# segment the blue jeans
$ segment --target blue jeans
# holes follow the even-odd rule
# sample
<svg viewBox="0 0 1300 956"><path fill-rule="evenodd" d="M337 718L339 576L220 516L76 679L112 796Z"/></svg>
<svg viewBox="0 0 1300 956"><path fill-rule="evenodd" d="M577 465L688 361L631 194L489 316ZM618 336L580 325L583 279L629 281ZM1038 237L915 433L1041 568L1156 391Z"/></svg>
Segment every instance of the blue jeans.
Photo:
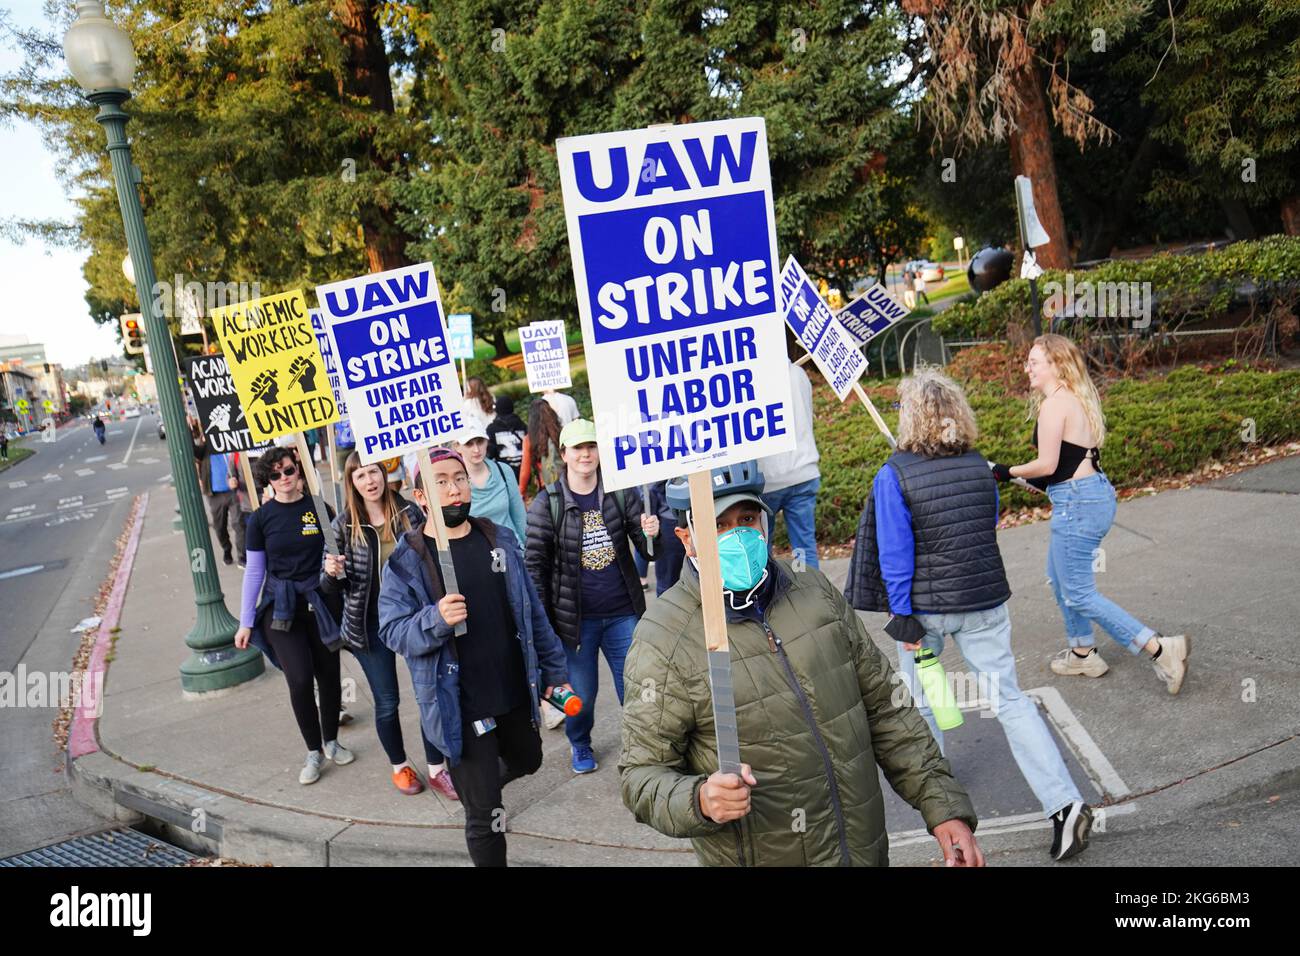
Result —
<svg viewBox="0 0 1300 956"><path fill-rule="evenodd" d="M1104 474L1098 474L1049 486L1047 493L1053 505L1047 571L1059 607L1063 616L1069 644L1074 647L1091 647L1094 643L1092 623L1100 625L1114 640L1134 654L1138 654L1156 632L1143 624L1122 608L1100 594L1095 583L1093 563L1101 542L1113 523L1117 508L1115 491Z"/></svg>
<svg viewBox="0 0 1300 956"><path fill-rule="evenodd" d="M353 650L353 654L363 669L373 697L374 718L377 733L391 765L398 765L406 761L403 735L398 714L400 700L395 653L380 641L376 631L368 635L368 647L364 650ZM425 738L423 744L427 763L436 765L444 762L444 755Z"/></svg>
<svg viewBox="0 0 1300 956"><path fill-rule="evenodd" d="M816 496L820 486L820 477L814 479L761 495L762 499L771 511L774 519L778 511L784 512L786 527L791 546L797 557L801 552L808 567L819 568L815 535L815 508Z"/></svg>
<svg viewBox="0 0 1300 956"><path fill-rule="evenodd" d="M568 644L564 645L571 687L583 703L582 711L577 715L565 719L565 730L572 747L590 747L598 687L598 653L602 651L613 678L614 685L621 707L623 699L624 664L638 618L635 614L611 617L583 617L580 626L580 645L577 650Z"/></svg>
<svg viewBox="0 0 1300 956"><path fill-rule="evenodd" d="M1034 701L1019 688L1011 644L1011 625L1006 603L988 610L939 615L915 614L927 633L922 645L938 656L943 650L945 635L952 636L971 670L954 682L957 688L975 688L996 713L1021 773L1048 816L1082 798ZM936 727L931 709L923 697L915 677L914 653L898 644L900 671L942 752L944 744L942 732Z"/></svg>

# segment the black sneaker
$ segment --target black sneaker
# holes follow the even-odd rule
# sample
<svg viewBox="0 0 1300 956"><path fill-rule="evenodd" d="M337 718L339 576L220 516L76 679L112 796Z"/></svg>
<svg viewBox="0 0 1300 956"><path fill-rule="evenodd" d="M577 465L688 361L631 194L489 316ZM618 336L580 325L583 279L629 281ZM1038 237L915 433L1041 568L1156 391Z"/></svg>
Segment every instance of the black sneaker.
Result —
<svg viewBox="0 0 1300 956"><path fill-rule="evenodd" d="M1092 811L1088 805L1079 800L1059 811L1051 817L1054 827L1054 840L1049 853L1054 860L1061 861L1081 853L1087 846L1092 823Z"/></svg>
<svg viewBox="0 0 1300 956"><path fill-rule="evenodd" d="M224 564L228 566L233 564L234 562L233 556L231 551L227 550L223 552L223 560Z"/></svg>

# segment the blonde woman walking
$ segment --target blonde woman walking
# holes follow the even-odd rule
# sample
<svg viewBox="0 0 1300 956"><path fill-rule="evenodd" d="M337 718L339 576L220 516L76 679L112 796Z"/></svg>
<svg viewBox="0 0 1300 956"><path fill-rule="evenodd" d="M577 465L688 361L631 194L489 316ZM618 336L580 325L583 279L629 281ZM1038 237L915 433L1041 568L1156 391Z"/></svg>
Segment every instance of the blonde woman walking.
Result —
<svg viewBox="0 0 1300 956"><path fill-rule="evenodd" d="M994 474L1001 482L1021 477L1046 492L1053 505L1047 572L1064 619L1069 645L1051 664L1053 672L1062 676L1102 677L1109 669L1093 642L1093 623L1098 624L1117 642L1135 655L1145 651L1170 694L1178 694L1185 679L1191 639L1183 635L1163 636L1102 595L1097 588L1093 570L1094 554L1116 518L1116 492L1100 467L1099 453L1106 436L1099 395L1087 372L1084 358L1075 344L1061 335L1047 334L1034 339L1025 366L1033 394L1029 415L1036 418L1032 440L1039 453L1033 461L1013 466L993 465Z"/></svg>

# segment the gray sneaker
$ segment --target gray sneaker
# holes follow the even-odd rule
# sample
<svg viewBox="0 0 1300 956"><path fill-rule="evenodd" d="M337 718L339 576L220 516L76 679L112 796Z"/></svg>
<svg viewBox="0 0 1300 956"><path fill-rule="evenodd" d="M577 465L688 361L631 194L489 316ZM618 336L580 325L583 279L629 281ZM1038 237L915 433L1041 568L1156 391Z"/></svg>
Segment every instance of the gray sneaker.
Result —
<svg viewBox="0 0 1300 956"><path fill-rule="evenodd" d="M1151 662L1157 674L1166 685L1169 694L1174 695L1179 693L1187 672L1187 660L1190 655L1190 637L1183 635L1159 636L1157 639L1162 649L1159 658Z"/></svg>
<svg viewBox="0 0 1300 956"><path fill-rule="evenodd" d="M335 740L324 744L324 754L337 765L341 766L351 763L355 758L354 754Z"/></svg>
<svg viewBox="0 0 1300 956"><path fill-rule="evenodd" d="M312 751L307 754L306 761L299 777L300 784L305 785L312 784L319 780L324 757L320 751Z"/></svg>

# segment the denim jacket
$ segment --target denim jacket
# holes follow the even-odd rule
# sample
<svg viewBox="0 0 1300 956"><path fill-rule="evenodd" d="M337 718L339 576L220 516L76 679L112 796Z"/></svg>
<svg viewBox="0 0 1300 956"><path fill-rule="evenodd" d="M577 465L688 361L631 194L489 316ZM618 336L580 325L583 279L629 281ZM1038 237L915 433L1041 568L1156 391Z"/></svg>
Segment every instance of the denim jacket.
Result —
<svg viewBox="0 0 1300 956"><path fill-rule="evenodd" d="M462 723L459 693L459 665L452 639L454 629L443 621L436 605L444 594L436 568L436 555L427 548L421 527L404 534L382 570L378 603L380 641L405 658L410 671L424 734L446 756L451 766L458 765L462 752ZM524 565L523 554L512 530L472 516L469 521L482 532L505 565L507 595L521 647L535 726L540 722L539 697L543 688L568 682L566 658Z"/></svg>

